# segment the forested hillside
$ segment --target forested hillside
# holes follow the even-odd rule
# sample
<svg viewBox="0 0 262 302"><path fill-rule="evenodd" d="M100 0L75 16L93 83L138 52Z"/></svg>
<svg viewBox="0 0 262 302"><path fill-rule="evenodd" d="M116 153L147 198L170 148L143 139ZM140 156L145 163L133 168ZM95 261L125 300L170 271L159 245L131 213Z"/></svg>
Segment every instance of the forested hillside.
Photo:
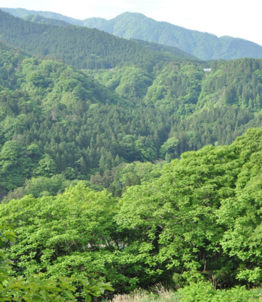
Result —
<svg viewBox="0 0 262 302"><path fill-rule="evenodd" d="M28 16L29 22L0 11L0 261L0 301L91 301L91 295L95 296L94 302L111 299L114 294L127 293L138 288L149 289L156 284L162 283L174 289L174 300L182 302L195 301L217 302L238 301L260 301L262 293L261 221L262 73L262 59L247 58L230 61L202 61L176 48L145 41L121 39L99 30L64 24L60 21L34 16ZM161 295L157 298L153 292L156 301L163 302Z"/></svg>
<svg viewBox="0 0 262 302"><path fill-rule="evenodd" d="M45 11L39 11L29 10L22 8L0 8L1 10L6 12L16 17L23 18L25 18L30 15L37 15L41 16L45 18L54 19L66 22L70 24L82 26L82 22L83 21L68 17L67 17L63 15L56 13Z"/></svg>
<svg viewBox="0 0 262 302"><path fill-rule="evenodd" d="M187 61L189 60L197 62L202 62L198 58L176 47L169 46L153 42L149 42L137 39L130 39L133 41L147 48L172 56L173 60L178 61Z"/></svg>
<svg viewBox="0 0 262 302"><path fill-rule="evenodd" d="M222 300L212 300L214 292L205 281L211 282L214 288L223 289L238 285L246 285L250 288L260 286L262 260L260 251L261 237L260 231L261 227L261 152L262 128L250 130L231 145L214 147L208 146L196 152L192 151L183 154L180 160L175 160L165 166L161 177L127 189L122 198L117 201L107 191L95 192L80 183L55 197L46 196L39 198L26 196L19 200L14 200L0 206L0 224L11 223L18 238L16 243L5 248L10 258L15 259L14 270L18 276L23 275L29 278L32 274L42 272L45 278L55 278L59 276L74 277L77 281L87 277L91 280L110 281L117 293L125 292L140 287L145 288L159 282L165 282L176 288L182 288L192 282L201 282L197 285L180 290L176 301L195 301L192 297L204 295L204 301L231 301L225 291L220 294ZM258 301L259 291L247 293L242 289L236 287L231 293L231 297L242 297L242 301L247 301L243 297L252 297Z"/></svg>
<svg viewBox="0 0 262 302"><path fill-rule="evenodd" d="M116 196L121 195L126 186L140 183L145 180L159 176L161 165L145 164L170 160L178 157L185 151L198 149L207 144L219 145L229 144L251 126L262 126L260 101L262 91L261 60L247 59L230 62L213 62L211 73L205 73L201 65L190 62L160 64L155 66L153 72L136 66L117 67L111 70L85 70L81 72L59 62L35 59L18 50L8 47L2 43L0 59L1 65L1 86L0 99L1 107L0 138L1 150L0 154L1 196L17 188L8 198L20 197L27 193L32 193L36 196L43 194L56 194L59 190L63 190L74 180L88 180L98 188L106 187Z"/></svg>
<svg viewBox="0 0 262 302"><path fill-rule="evenodd" d="M46 18L38 15L29 15L23 18L23 19L27 21L30 21L36 23L44 24L48 24L56 26L61 26L66 27L71 25L71 24L64 21L50 18Z"/></svg>
<svg viewBox="0 0 262 302"><path fill-rule="evenodd" d="M126 12L110 20L99 18L90 18L83 20L79 20L67 17L56 13L39 11L32 11L19 8L15 9L9 8L0 8L3 10L15 16L23 18L29 15L38 15L47 18L61 20L74 25L86 26L86 27L99 29L119 37L130 39L139 39L144 41L153 42L169 46L176 47L204 60L219 59L235 59L248 57L255 58L262 58L262 47L255 43L243 39L224 36L219 38L213 34L191 30L165 22L160 22L147 17L141 14Z"/></svg>
<svg viewBox="0 0 262 302"><path fill-rule="evenodd" d="M79 68L111 68L117 65L126 65L135 64L150 69L160 61L171 61L172 57L143 47L137 43L123 39L118 38L114 36L96 29L89 29L84 27L70 26L68 27L54 26L46 24L39 24L16 18L0 10L0 26L1 40L23 50L31 54L45 57L54 58Z"/></svg>
<svg viewBox="0 0 262 302"><path fill-rule="evenodd" d="M238 136L245 132L248 128L261 126L261 110L262 86L261 75L262 60L242 59L233 61L214 61L211 66L211 72L205 73L200 65L192 64L180 64L172 63L155 72L150 82L150 74L134 68L116 68L114 72L98 70L86 71L89 75L94 76L100 83L119 94L132 100L142 99L144 104L149 107L153 107L158 111L166 110L173 116L171 128L169 134L169 138L176 138L176 142L167 153L173 157L178 156L183 152L190 150L196 150L207 144L229 144Z"/></svg>
<svg viewBox="0 0 262 302"><path fill-rule="evenodd" d="M0 164L1 182L1 194L24 184L26 178L41 176L49 177L63 172L65 177L69 179L88 179L92 172L109 170L123 161L131 162L136 160L145 161L158 159L158 148L167 137L170 122L170 118L166 118L166 111L158 111L141 106L137 106L113 92L95 82L91 78L68 66L54 61L40 61L34 58L28 58L20 60L27 56L19 51L1 46L1 92L0 96L1 110L0 138L1 144Z"/></svg>
<svg viewBox="0 0 262 302"><path fill-rule="evenodd" d="M247 57L258 58L262 58L262 46L252 42L242 39L234 38L227 36L221 37L219 38L212 34L187 29L165 22L160 22L147 17L142 14L126 12L110 20L107 20L99 18L92 18L84 20L83 24L88 27L103 30L114 35L128 39L132 38L177 47L203 60L220 59L234 59Z"/></svg>

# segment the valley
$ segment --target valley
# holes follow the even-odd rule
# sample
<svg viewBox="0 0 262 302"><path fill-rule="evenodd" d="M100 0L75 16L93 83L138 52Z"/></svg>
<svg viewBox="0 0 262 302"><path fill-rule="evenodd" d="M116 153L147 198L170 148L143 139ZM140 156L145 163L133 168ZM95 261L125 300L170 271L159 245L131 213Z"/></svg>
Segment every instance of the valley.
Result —
<svg viewBox="0 0 262 302"><path fill-rule="evenodd" d="M154 39L144 31L136 29L129 18L138 24L149 21L141 14L125 13L112 20L94 19L81 22L52 13L19 10L0 11L0 221L1 229L0 298L6 301L71 301L110 301L114 296L129 293L140 288L147 290L160 283L167 284L174 289L174 301L199 301L197 295L203 296L207 292L211 298L203 301L235 301L258 301L261 294L261 195L262 81L262 53L259 45L250 47L249 42L205 36L207 40L201 47L223 43L224 54L217 56L218 50L203 54L197 48L193 50L189 44L200 38L200 33L178 33L190 46L169 43L161 37ZM121 21L133 27L134 33L120 35L116 28L126 28ZM160 25L151 20L150 27Z"/></svg>

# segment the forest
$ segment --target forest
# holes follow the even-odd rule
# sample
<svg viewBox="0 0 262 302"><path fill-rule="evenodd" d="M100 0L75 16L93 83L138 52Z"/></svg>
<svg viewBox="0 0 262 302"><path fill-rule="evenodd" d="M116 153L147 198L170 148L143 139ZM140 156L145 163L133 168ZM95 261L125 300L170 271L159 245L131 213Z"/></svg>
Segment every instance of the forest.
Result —
<svg viewBox="0 0 262 302"><path fill-rule="evenodd" d="M260 45L244 39L227 36L218 37L207 32L200 32L195 30L189 29L166 22L157 21L140 13L130 12L125 12L109 20L99 17L93 17L82 20L72 18L52 12L28 10L21 8L0 8L2 10L9 13L14 16L30 20L37 23L50 24L64 26L67 24L77 25L89 28L95 28L121 38L130 39L139 39L145 42L152 42L167 46L175 47L203 60L236 59L247 57L257 58L261 58L262 54L262 48Z"/></svg>
<svg viewBox="0 0 262 302"><path fill-rule="evenodd" d="M60 21L51 25L42 18L30 17L23 20L0 11L0 280L0 301L119 301L113 296L135 293L137 289L145 290L147 298L152 294L154 301L164 301L153 287L159 284L172 289L173 301L259 301L262 294L261 283L262 272L261 243L261 213L262 71L262 59L244 58L235 60L203 61L176 48L146 41L121 39L100 31L72 25L64 26ZM42 51L43 47L49 50L45 55ZM80 55L83 46L83 61Z"/></svg>

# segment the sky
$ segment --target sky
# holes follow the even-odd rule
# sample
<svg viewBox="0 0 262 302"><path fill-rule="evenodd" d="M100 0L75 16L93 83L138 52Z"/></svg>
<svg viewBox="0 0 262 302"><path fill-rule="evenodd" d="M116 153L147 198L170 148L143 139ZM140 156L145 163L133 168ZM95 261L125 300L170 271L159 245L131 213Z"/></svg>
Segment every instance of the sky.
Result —
<svg viewBox="0 0 262 302"><path fill-rule="evenodd" d="M124 12L137 12L145 15L158 21L165 21L186 28L214 34L219 37L225 35L245 39L256 43L262 45L261 22L261 11L258 0L241 1L237 0L140 0L76 0L72 1L58 0L0 0L0 7L17 8L23 8L31 10L36 10L49 11L58 13L81 20L92 17L101 17L107 19L111 19Z"/></svg>

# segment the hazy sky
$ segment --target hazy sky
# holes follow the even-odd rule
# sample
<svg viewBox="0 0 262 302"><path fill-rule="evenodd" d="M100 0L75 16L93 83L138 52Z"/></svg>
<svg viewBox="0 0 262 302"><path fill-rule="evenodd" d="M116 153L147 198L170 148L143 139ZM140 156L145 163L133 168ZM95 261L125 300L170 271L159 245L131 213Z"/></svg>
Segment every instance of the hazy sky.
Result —
<svg viewBox="0 0 262 302"><path fill-rule="evenodd" d="M4 7L15 8L19 7L28 9L50 11L55 12L78 19L83 19L91 17L102 17L107 19L111 19L124 12L139 12L158 21L164 21L187 28L212 33L218 36L226 35L246 39L262 45L261 22L261 15L260 0L241 1L237 0L155 0L76 0L72 1L60 0L0 0L0 7Z"/></svg>

